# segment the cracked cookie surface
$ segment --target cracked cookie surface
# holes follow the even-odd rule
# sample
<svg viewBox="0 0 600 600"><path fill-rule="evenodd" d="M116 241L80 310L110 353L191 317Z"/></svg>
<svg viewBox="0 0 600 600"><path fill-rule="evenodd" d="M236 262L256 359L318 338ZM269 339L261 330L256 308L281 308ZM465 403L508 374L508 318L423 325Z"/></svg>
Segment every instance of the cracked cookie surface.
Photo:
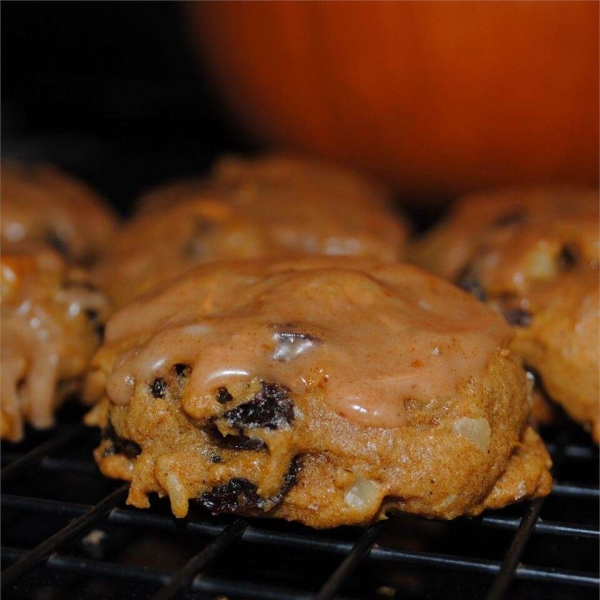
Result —
<svg viewBox="0 0 600 600"><path fill-rule="evenodd" d="M221 262L204 265L122 309L109 320L105 343L95 356L87 387L88 398L98 401L87 420L102 427L105 438L94 454L103 474L132 481L128 502L140 508L149 506L149 493L169 497L174 515L184 518L192 502L215 512L282 518L320 527L373 522L393 510L449 519L549 493L551 481L547 451L527 422L530 406L528 382L519 361L507 349L513 333L499 315L452 285L411 266L363 260L315 258L302 260Z"/></svg>

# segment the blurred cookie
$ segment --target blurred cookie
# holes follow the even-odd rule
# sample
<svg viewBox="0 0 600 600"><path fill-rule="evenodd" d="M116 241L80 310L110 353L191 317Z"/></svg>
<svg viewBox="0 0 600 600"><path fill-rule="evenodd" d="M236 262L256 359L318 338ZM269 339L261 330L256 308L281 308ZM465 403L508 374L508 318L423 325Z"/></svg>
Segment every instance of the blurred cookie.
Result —
<svg viewBox="0 0 600 600"><path fill-rule="evenodd" d="M44 164L27 165L8 161L2 163L1 186L2 203L1 210L2 221L0 230L3 244L30 242L43 243L53 248L73 262L86 264L96 258L105 247L115 227L115 217L98 195L85 184L55 167Z"/></svg>
<svg viewBox="0 0 600 600"><path fill-rule="evenodd" d="M397 510L446 520L550 493L549 455L535 432L527 424L531 399L523 367L508 349L513 333L500 315L448 283L411 266L364 259L314 257L292 261L215 262L198 267L127 306L108 320L106 341L94 359L86 389L89 400L99 400L87 421L102 426L105 438L94 454L103 474L131 481L129 504L148 508L150 492L168 496L175 516L185 517L190 501L212 511L299 521L316 528L371 522Z"/></svg>
<svg viewBox="0 0 600 600"><path fill-rule="evenodd" d="M3 249L1 260L1 360L0 429L2 438L17 442L22 438L26 422L37 428L50 427L54 422L54 410L66 396L77 391L92 355L99 345L107 312L106 299L91 283L83 271L69 267L55 251L41 247L27 247L21 243L18 249Z"/></svg>
<svg viewBox="0 0 600 600"><path fill-rule="evenodd" d="M215 259L229 259L323 254L329 255L370 256L392 261L401 256L406 230L404 223L387 205L388 197L381 189L351 172L312 161L280 157L269 157L249 160L229 158L220 161L207 179L176 183L152 192L140 201L138 213L120 231L98 271L99 279L120 307L140 293L200 263Z"/></svg>
<svg viewBox="0 0 600 600"><path fill-rule="evenodd" d="M599 265L598 192L593 190L544 189L524 190L469 197L460 201L449 218L411 248L411 258L420 265L449 278L500 312L514 328L516 335L513 348L539 376L545 391L575 419L591 429L594 439L598 441L600 379L599 336L600 325L599 304Z"/></svg>

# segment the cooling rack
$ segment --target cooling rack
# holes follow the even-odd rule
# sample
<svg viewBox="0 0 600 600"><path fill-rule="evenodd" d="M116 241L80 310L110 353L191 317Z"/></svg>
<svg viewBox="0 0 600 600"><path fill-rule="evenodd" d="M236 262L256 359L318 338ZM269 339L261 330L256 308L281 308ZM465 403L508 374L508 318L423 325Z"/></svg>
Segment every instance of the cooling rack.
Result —
<svg viewBox="0 0 600 600"><path fill-rule="evenodd" d="M185 522L172 518L165 500L153 498L151 510L139 510L126 506L127 485L102 478L90 456L100 433L83 427L72 414L61 418L63 424L51 432L30 432L26 444L2 444L2 598L163 599L171 598L295 600L343 598L482 598L573 599L597 598L600 585L598 569L599 511L598 452L584 433L570 427L542 432L554 459L555 487L550 497L469 519L441 522L400 515L367 528L343 528L321 531L275 521L214 517L196 507Z"/></svg>

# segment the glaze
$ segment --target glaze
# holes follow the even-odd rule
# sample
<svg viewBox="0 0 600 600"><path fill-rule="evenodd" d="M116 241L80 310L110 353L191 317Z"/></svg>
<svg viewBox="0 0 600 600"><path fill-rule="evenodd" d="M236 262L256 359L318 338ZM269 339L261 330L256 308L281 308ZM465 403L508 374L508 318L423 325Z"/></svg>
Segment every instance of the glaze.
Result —
<svg viewBox="0 0 600 600"><path fill-rule="evenodd" d="M505 348L513 334L499 315L448 284L411 266L318 259L283 263L231 263L197 268L167 287L141 299L113 316L106 327L107 346L127 345L127 350L120 353L107 382L107 395L117 406L127 404L137 384L150 384L178 364L189 364L193 370L185 393L203 397L231 383L255 377L279 383L298 393L324 385L324 402L337 414L370 427L398 427L405 422L404 401L411 399L425 403L434 398L453 397L463 385L483 372L498 348Z"/></svg>
<svg viewBox="0 0 600 600"><path fill-rule="evenodd" d="M1 317L2 335L0 351L2 365L1 380L2 436L15 440L21 439L23 432L23 419L38 428L50 427L54 421L53 410L57 401L57 386L59 381L81 376L99 341L89 322L89 310L100 316L107 312L106 300L99 292L89 287L82 272L75 269L69 270L61 258L53 251L29 245L21 245L19 249L11 248L3 252L1 264L2 283L1 298Z"/></svg>

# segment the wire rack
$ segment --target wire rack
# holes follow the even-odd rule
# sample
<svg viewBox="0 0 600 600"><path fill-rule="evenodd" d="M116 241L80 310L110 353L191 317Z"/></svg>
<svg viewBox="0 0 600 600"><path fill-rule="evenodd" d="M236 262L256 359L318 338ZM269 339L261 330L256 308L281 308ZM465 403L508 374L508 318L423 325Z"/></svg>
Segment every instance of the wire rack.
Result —
<svg viewBox="0 0 600 600"><path fill-rule="evenodd" d="M218 599L254 598L266 600L352 598L482 598L573 599L598 598L599 527L598 450L576 428L543 432L555 462L555 487L550 497L469 519L441 522L400 515L366 528L341 528L324 532L275 521L214 517L196 508L184 522L173 518L164 499L153 498L151 510L139 510L125 506L128 486L104 479L98 472L90 453L99 440L98 432L86 429L73 418L63 419L63 424L50 433L29 432L27 443L16 445L2 444L2 592L4 598L165 599L169 598Z"/></svg>

